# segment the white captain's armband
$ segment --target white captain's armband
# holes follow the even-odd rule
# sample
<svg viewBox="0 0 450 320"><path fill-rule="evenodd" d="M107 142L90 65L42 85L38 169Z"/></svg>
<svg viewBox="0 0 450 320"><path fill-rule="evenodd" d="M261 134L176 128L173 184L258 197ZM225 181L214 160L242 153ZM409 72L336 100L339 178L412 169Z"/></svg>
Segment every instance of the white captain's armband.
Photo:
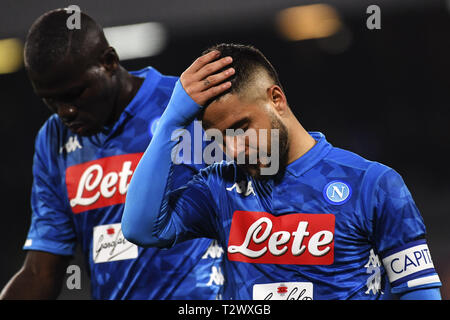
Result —
<svg viewBox="0 0 450 320"><path fill-rule="evenodd" d="M384 257L382 260L392 287L398 286L406 283L407 287L413 287L435 283L441 283L437 274L436 274L429 250L425 240L418 240L395 249L391 250L383 255Z"/></svg>

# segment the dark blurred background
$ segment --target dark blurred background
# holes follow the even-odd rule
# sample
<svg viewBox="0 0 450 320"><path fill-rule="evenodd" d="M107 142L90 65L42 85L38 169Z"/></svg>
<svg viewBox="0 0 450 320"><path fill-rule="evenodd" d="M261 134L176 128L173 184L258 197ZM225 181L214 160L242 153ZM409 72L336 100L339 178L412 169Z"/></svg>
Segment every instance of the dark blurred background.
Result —
<svg viewBox="0 0 450 320"><path fill-rule="evenodd" d="M269 0L230 0L118 1L48 1L0 0L0 98L1 202L0 243L2 250L0 261L0 289L22 265L25 254L22 250L30 222L30 191L32 180L31 169L35 135L50 113L33 92L22 65L21 49L28 28L37 17L48 10L75 4L107 28L138 23L141 28L130 36L121 29L109 29L108 34L122 59L122 64L130 71L150 65L167 74L179 75L207 46L222 42L252 44L261 50L278 70L290 104L300 121L308 131L322 131L331 143L392 167L402 175L423 215L427 228L429 245L435 266L443 283L442 294L444 299L450 299L450 208L450 162L448 156L450 137L450 86L450 1L424 0L390 0L376 1L354 0L324 1L319 7L317 1ZM63 289L60 299L90 299L89 278L82 268L82 290ZM366 23L371 14L366 12L369 5L377 5L381 12L381 29L369 29ZM84 263L78 254L73 263L84 268ZM133 48L137 44L147 44L142 47Z"/></svg>

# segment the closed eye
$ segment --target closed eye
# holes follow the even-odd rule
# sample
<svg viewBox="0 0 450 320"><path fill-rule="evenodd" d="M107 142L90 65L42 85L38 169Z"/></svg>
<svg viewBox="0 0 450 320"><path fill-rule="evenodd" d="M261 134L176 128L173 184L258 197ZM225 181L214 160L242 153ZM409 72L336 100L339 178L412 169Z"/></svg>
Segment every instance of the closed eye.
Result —
<svg viewBox="0 0 450 320"><path fill-rule="evenodd" d="M63 101L72 101L76 99L82 95L87 88L87 87L82 86L84 87L80 87L72 89L66 93L60 96L60 99Z"/></svg>
<svg viewBox="0 0 450 320"><path fill-rule="evenodd" d="M248 117L243 118L233 123L229 128L225 130L224 135L227 136L234 136L242 134L248 129L250 120Z"/></svg>
<svg viewBox="0 0 450 320"><path fill-rule="evenodd" d="M55 102L71 102L77 99L84 93L87 88L86 86L79 86L81 87L76 87L69 90L63 93L58 94L46 95L38 95L48 104L52 104Z"/></svg>

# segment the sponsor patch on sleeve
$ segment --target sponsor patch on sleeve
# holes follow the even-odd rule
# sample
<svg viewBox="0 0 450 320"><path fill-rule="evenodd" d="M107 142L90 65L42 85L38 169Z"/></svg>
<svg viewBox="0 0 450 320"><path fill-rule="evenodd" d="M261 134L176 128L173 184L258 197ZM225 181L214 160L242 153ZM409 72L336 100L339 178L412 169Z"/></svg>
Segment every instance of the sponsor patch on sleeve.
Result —
<svg viewBox="0 0 450 320"><path fill-rule="evenodd" d="M390 282L393 286L397 286L407 282L408 287L412 287L432 283L439 282L439 278L436 274L429 250L425 240L419 240L407 244L399 248L390 251L386 253L382 261L387 273Z"/></svg>
<svg viewBox="0 0 450 320"><path fill-rule="evenodd" d="M253 300L313 300L313 284L310 282L282 282L278 283L255 284L253 287Z"/></svg>

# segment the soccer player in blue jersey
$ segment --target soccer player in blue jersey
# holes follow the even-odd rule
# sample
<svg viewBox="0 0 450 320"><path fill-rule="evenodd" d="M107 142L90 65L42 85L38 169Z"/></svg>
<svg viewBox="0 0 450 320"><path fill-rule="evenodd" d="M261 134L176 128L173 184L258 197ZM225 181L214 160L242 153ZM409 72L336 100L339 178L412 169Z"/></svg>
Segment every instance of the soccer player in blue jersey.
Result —
<svg viewBox="0 0 450 320"><path fill-rule="evenodd" d="M83 253L91 281L92 299L215 299L220 295L223 279L221 272L221 253L210 239L198 239L175 246L169 250L138 247L124 239L120 224L129 181L140 158L148 145L159 118L165 110L177 78L163 75L151 67L130 73L120 65L118 56L105 38L102 28L88 15L81 13L81 28L69 30L66 25L69 15L63 8L46 13L38 18L29 30L24 53L26 68L36 93L54 113L37 134L33 167L32 208L32 221L24 248L27 252L24 265L5 287L1 295L1 299L55 299L60 292L67 266L78 244ZM174 183L184 185L201 166L182 166L174 172Z"/></svg>
<svg viewBox="0 0 450 320"><path fill-rule="evenodd" d="M125 238L144 246L170 247L197 237L209 237L217 240L227 254L224 264L225 283L224 299L409 299L440 299L440 280L435 270L427 244L424 222L401 176L393 169L331 145L322 133L306 131L291 111L275 69L260 51L250 46L223 44L214 47L198 59L181 75L157 130L131 181L122 222ZM219 143L235 161L215 163L203 170L184 186L177 188L171 184L172 173L176 166L171 159L171 151L178 142L171 139L171 132L185 127L196 117L202 118L204 130L214 129L225 136ZM257 146L249 139L238 141L227 135L230 129L240 129L243 136L252 130L258 132ZM263 152L256 162L246 161L239 163L239 156L249 159L262 146L272 158L270 164ZM279 171L267 172L275 156L278 160ZM276 132L273 137L262 139L263 132Z"/></svg>

